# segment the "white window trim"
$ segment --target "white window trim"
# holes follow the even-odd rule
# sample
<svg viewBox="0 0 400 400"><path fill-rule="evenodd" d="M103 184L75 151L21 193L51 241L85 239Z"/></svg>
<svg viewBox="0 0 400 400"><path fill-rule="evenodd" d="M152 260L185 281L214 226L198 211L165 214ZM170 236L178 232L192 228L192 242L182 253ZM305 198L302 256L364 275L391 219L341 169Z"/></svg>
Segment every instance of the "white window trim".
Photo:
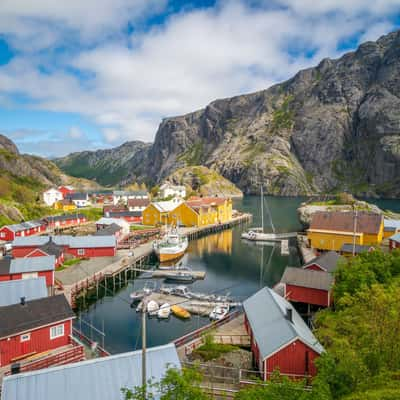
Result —
<svg viewBox="0 0 400 400"><path fill-rule="evenodd" d="M20 335L20 341L21 343L24 342L30 341L31 337L31 334L29 333L24 334Z"/></svg>
<svg viewBox="0 0 400 400"><path fill-rule="evenodd" d="M50 339L52 340L61 337L63 337L65 333L64 328L64 324L59 324L61 325L58 325L50 327ZM58 333L58 329L61 328L62 332L63 333ZM52 334L53 329L56 331L55 335Z"/></svg>
<svg viewBox="0 0 400 400"><path fill-rule="evenodd" d="M77 250L77 255L81 255L81 256L85 255L85 249L83 248Z"/></svg>

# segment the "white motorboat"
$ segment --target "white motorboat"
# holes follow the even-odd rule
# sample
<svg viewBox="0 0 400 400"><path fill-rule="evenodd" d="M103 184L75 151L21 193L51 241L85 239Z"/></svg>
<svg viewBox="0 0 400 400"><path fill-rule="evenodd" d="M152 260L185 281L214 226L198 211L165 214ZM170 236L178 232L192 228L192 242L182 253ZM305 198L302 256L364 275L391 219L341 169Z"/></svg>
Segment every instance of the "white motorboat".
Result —
<svg viewBox="0 0 400 400"><path fill-rule="evenodd" d="M226 303L225 304L217 305L212 311L209 316L211 320L221 320L229 313L230 305Z"/></svg>
<svg viewBox="0 0 400 400"><path fill-rule="evenodd" d="M171 309L170 304L166 303L162 304L157 313L157 317L161 319L165 319L169 318L169 317L171 313Z"/></svg>
<svg viewBox="0 0 400 400"><path fill-rule="evenodd" d="M160 241L153 242L153 248L160 262L174 260L180 257L184 254L188 247L188 237L180 235L176 229L169 231Z"/></svg>
<svg viewBox="0 0 400 400"><path fill-rule="evenodd" d="M150 317L151 316L157 315L159 308L159 306L157 302L153 300L152 300L148 302L147 307L147 311Z"/></svg>
<svg viewBox="0 0 400 400"><path fill-rule="evenodd" d="M130 294L130 298L131 298L133 303L135 303L140 301L146 296L151 294L155 289L154 287L144 286L143 289L135 291Z"/></svg>

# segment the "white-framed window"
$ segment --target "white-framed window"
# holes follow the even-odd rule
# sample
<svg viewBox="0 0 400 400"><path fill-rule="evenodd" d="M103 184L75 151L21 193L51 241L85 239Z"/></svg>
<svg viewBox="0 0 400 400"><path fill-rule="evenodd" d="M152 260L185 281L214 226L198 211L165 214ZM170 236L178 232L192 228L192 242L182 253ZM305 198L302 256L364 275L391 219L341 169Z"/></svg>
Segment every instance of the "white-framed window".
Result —
<svg viewBox="0 0 400 400"><path fill-rule="evenodd" d="M0 237L5 237L6 236L5 232L0 232Z"/></svg>
<svg viewBox="0 0 400 400"><path fill-rule="evenodd" d="M20 342L25 342L30 340L31 336L31 334L29 333L25 334L22 334L20 337Z"/></svg>
<svg viewBox="0 0 400 400"><path fill-rule="evenodd" d="M78 249L77 252L77 254L82 256L83 255L85 254L85 249Z"/></svg>
<svg viewBox="0 0 400 400"><path fill-rule="evenodd" d="M64 336L64 324L62 324L60 325L54 326L50 328L50 339L53 339Z"/></svg>

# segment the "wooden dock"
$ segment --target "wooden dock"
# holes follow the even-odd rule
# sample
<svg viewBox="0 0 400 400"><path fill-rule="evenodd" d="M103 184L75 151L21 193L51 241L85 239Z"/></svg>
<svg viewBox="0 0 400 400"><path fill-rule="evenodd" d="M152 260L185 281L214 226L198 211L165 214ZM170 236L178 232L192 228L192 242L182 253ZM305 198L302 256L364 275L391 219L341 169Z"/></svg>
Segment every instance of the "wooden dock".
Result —
<svg viewBox="0 0 400 400"><path fill-rule="evenodd" d="M89 290L94 291L97 297L103 288L109 283L110 289L106 289L108 294L113 293L123 285L126 285L129 279L135 279L137 274L145 272L155 272L157 277L161 278L166 276L166 274L176 272L171 270L165 271L150 271L149 258L153 252L152 242L148 242L140 244L130 250L134 253L128 256L128 250L121 250L118 252L126 252L127 255L119 260L95 271L86 271L83 263L81 267L78 263L62 272L70 275L67 283L60 276L56 276L58 284L58 294L63 291L72 306L76 307L76 298L79 296L85 296ZM231 220L225 223L209 225L200 227L181 228L181 232L188 237L188 241L207 235L220 232L238 225L252 220L252 214L245 213L237 216ZM205 279L205 271L191 271L196 275L196 279Z"/></svg>

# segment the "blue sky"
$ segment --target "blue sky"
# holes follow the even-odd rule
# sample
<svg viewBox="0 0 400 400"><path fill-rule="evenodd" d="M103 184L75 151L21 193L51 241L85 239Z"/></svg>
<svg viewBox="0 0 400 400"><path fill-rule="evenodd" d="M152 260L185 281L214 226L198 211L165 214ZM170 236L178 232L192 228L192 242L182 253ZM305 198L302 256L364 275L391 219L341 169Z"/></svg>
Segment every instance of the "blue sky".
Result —
<svg viewBox="0 0 400 400"><path fill-rule="evenodd" d="M318 64L323 57L337 57L366 40L373 40L400 27L400 0L376 0L370 3L363 0L194 0L71 0L65 2L42 0L1 0L0 15L0 132L12 138L22 151L51 157L64 155L70 152L115 146L129 140L153 141L161 118L189 112L205 106L214 99L263 89L290 77L300 69Z"/></svg>

